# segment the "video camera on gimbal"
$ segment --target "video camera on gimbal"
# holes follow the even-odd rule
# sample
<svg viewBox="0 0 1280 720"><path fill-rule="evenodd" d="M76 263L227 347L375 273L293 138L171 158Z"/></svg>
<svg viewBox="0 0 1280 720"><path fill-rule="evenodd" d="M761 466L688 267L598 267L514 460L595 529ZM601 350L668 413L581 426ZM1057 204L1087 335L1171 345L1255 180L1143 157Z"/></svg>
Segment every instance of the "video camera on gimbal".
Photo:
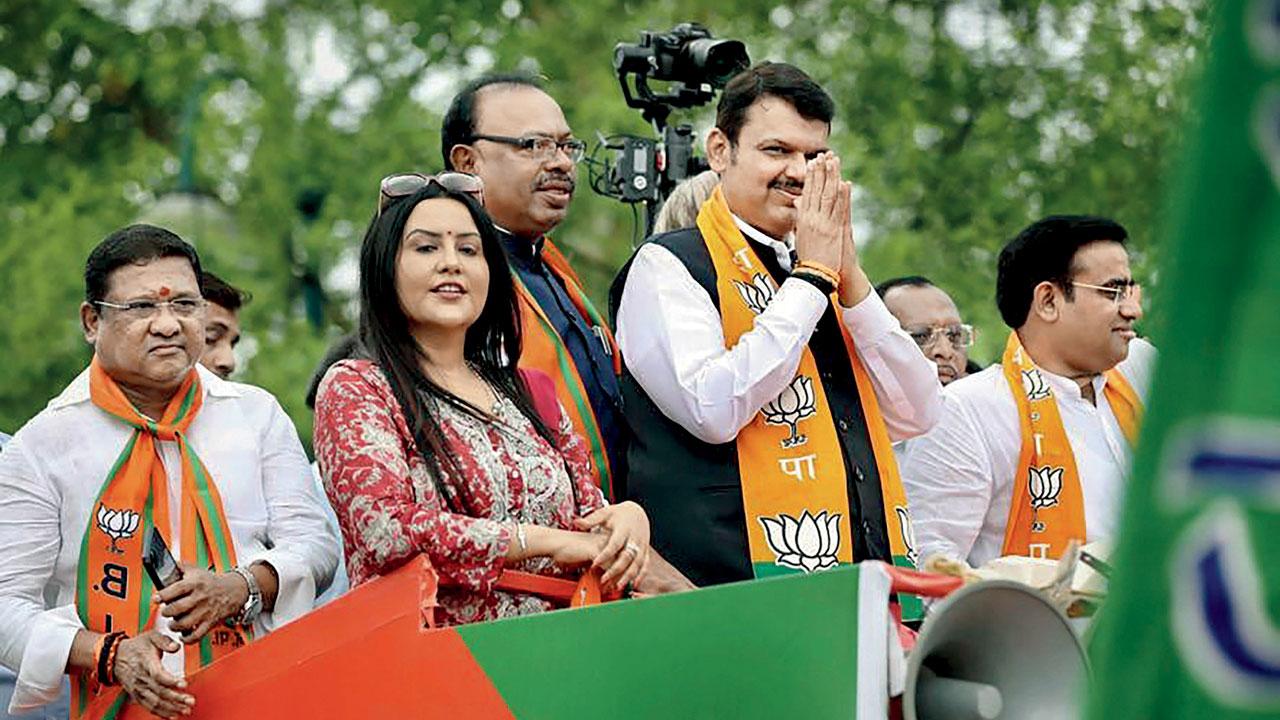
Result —
<svg viewBox="0 0 1280 720"><path fill-rule="evenodd" d="M670 127L667 122L672 110L698 107L710 103L731 77L750 66L744 43L738 40L715 40L706 28L696 23L680 23L667 33L643 32L639 43L620 43L615 46L613 62L628 107L639 109L658 135L657 139L631 135L616 135L604 138L593 150L591 186L598 193L628 203L644 203L646 210L645 236L650 235L659 206L681 180L707 169L706 161L693 153L693 126L686 124ZM614 159L596 160L594 156L602 148L613 151ZM664 92L656 92L650 85L650 80L670 83Z"/></svg>

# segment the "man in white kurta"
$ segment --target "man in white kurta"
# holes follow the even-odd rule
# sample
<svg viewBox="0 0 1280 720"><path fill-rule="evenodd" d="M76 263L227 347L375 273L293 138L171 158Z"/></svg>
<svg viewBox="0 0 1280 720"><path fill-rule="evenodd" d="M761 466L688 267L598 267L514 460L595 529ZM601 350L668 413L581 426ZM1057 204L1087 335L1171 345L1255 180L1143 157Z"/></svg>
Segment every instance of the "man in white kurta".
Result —
<svg viewBox="0 0 1280 720"><path fill-rule="evenodd" d="M83 536L92 524L95 500L135 430L92 402L88 369L17 432L0 455L0 618L0 664L19 674L10 708L15 713L53 701L72 665L73 650L88 634L77 615L76 588ZM276 578L273 607L256 615L253 626L261 634L310 610L317 592L329 583L340 554L340 542L328 528L296 430L275 399L263 389L222 380L204 368L196 366L204 403L185 433L188 446L200 458L219 491L236 557L244 568L268 567ZM114 332L113 349L98 341L96 355L105 366L136 350L141 367L160 358L187 373L198 358L203 336L202 317L173 305L156 310L170 298L175 304L189 293L200 300L190 265L198 263L192 250L190 259L170 257L125 258L119 269L112 270L103 308L124 308L115 319L104 309L94 320L93 339L100 340ZM169 508L180 508L183 478L177 442L156 440L167 480ZM182 557L181 512L173 511L166 533L173 556ZM166 232L164 243L182 242L165 230L120 238L126 253ZM165 616L163 604L153 615L158 632L181 643L183 638L169 627L177 618ZM166 652L161 660L164 670L179 678L184 672L182 652ZM247 581L232 577L218 587L238 587L242 599ZM173 268L178 280L154 273L160 267ZM120 683L135 701L135 686L123 678ZM119 279L126 275L139 281L131 286ZM152 319L128 320L151 311ZM188 577L209 575L192 568ZM161 285L147 285L154 276Z"/></svg>
<svg viewBox="0 0 1280 720"><path fill-rule="evenodd" d="M1078 472L1087 542L1114 536L1131 450L1109 399L1106 374L1115 369L1143 402L1157 352L1149 342L1136 338L1133 323L1142 317L1138 287L1132 278L1124 244L1128 233L1114 221L1088 216L1051 216L1031 225L1006 246L999 259L996 298L1003 318L1037 369L1061 417L1063 431ZM1022 419L1012 388L1000 363L947 385L940 420L929 433L910 442L901 468L921 559L940 554L976 567L1004 554L1022 447Z"/></svg>
<svg viewBox="0 0 1280 720"><path fill-rule="evenodd" d="M965 561L975 568L1001 555L1013 491L1012 487L1020 448L1020 425L1013 396L999 365L995 365L948 385L944 390L943 412L937 424L929 433L908 443L902 465L904 483L911 505L916 539L922 559L937 554ZM1040 371L1054 392L1081 476L1089 542L1114 536L1131 451L1104 395L1105 379L1099 375L1093 382L1097 406L1085 399L1080 388L1071 378ZM1149 342L1138 338L1130 344L1129 358L1116 367L1144 397L1157 352Z"/></svg>

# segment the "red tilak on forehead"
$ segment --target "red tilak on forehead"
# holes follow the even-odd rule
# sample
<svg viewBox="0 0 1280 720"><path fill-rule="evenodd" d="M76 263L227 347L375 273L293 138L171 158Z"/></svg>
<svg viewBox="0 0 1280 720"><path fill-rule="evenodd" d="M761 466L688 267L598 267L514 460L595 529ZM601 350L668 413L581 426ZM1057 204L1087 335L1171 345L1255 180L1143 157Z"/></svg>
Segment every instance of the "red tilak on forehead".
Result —
<svg viewBox="0 0 1280 720"><path fill-rule="evenodd" d="M162 298L168 297L171 293L170 287L165 286L161 286L159 289L159 296Z"/></svg>

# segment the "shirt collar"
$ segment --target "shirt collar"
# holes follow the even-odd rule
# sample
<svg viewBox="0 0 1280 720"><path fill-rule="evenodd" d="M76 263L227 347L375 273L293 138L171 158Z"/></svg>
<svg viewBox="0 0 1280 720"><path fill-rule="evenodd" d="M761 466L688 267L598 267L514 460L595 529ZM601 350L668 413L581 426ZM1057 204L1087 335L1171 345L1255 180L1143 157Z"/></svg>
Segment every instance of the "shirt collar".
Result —
<svg viewBox="0 0 1280 720"><path fill-rule="evenodd" d="M1049 385L1055 397L1064 398L1080 401L1084 400L1081 386L1076 380L1066 376L1055 374L1037 366L1039 371ZM1105 374L1098 374L1089 380L1093 387L1095 398L1100 397L1106 384Z"/></svg>
<svg viewBox="0 0 1280 720"><path fill-rule="evenodd" d="M731 213L733 220L742 233L748 238L773 250L781 267L786 273L792 269L792 256L793 234L789 233L781 240L774 239L749 224L736 215Z"/></svg>
<svg viewBox="0 0 1280 720"><path fill-rule="evenodd" d="M541 235L531 241L518 237L510 231L495 224L495 228L499 231L499 235L509 254L514 257L526 261L533 261L539 259L542 248L545 242L545 236Z"/></svg>
<svg viewBox="0 0 1280 720"><path fill-rule="evenodd" d="M57 409L91 401L90 388L90 370L86 368L57 396L48 403L49 409ZM196 368L206 395L216 397L239 397L243 394L238 387L238 384L224 380L201 365L197 364Z"/></svg>

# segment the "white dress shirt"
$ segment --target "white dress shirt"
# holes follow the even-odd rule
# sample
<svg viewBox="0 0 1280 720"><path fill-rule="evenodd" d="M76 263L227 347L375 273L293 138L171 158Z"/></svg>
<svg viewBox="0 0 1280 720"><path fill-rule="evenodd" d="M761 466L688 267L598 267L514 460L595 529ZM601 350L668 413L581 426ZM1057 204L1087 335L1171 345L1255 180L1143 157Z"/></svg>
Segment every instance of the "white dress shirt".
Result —
<svg viewBox="0 0 1280 720"><path fill-rule="evenodd" d="M908 444L901 469L921 559L938 553L977 567L1001 555L1013 493L1013 483L1022 444L1020 420L1015 400L999 363L946 386L942 414L933 430ZM1105 396L1105 377L1099 375L1093 382L1097 406L1085 399L1077 381L1041 370L1054 395L1074 457L1083 494L1087 541L1113 537L1130 457L1130 447ZM1149 342L1138 338L1130 342L1128 357L1117 367L1144 401L1157 350Z"/></svg>
<svg viewBox="0 0 1280 720"><path fill-rule="evenodd" d="M830 300L810 283L790 277L783 282L764 311L755 317L754 326L731 348L726 348L721 316L708 294L669 250L651 242L642 247L633 259L617 311L616 338L629 371L655 404L667 417L704 442L714 444L730 442L767 402L777 397L794 378L804 349ZM918 435L930 429L940 409L940 385L934 364L923 355L874 291L854 307L842 310L842 320L850 332L859 355L870 376L890 437L897 441ZM735 217L735 222L748 237L773 249L784 270L791 269L789 245L768 237Z"/></svg>
<svg viewBox="0 0 1280 720"><path fill-rule="evenodd" d="M134 429L95 406L90 399L88 369L17 433L0 454L0 618L0 663L19 673L10 711L17 712L47 703L57 696L74 636L81 627L74 604L81 545L98 493ZM204 391L203 406L187 431L188 441L218 486L239 564L246 566L260 559L271 564L280 578L274 612L262 613L254 629L264 633L311 610L317 591L329 584L340 555L340 542L328 528L305 455L295 429L273 396L257 387L224 381L197 365ZM171 552L180 559L182 470L176 442L158 442L168 478ZM183 652L164 655L163 665L171 672L183 673ZM177 640L168 619L156 614L156 628Z"/></svg>

